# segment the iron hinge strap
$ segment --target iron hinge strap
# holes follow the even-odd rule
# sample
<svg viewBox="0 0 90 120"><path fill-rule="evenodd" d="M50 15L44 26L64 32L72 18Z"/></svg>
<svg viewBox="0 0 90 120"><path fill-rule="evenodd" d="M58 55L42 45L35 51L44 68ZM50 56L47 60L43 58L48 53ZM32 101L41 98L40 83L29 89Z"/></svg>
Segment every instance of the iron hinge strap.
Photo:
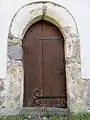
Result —
<svg viewBox="0 0 90 120"><path fill-rule="evenodd" d="M37 96L37 99L52 99L61 98L65 98L66 100L66 96Z"/></svg>
<svg viewBox="0 0 90 120"><path fill-rule="evenodd" d="M43 99L56 99L60 98L65 100L66 102L67 97L65 96L38 96L42 93L40 92L42 91L36 90L34 92L34 104L38 106L41 104L41 101L36 102L38 101L36 100ZM65 102L65 104L66 104L66 103Z"/></svg>

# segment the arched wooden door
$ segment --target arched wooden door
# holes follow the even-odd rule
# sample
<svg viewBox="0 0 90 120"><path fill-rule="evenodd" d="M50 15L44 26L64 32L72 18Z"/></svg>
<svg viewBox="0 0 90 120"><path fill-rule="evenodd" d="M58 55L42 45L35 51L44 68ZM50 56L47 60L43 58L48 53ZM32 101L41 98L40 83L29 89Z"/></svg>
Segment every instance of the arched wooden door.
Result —
<svg viewBox="0 0 90 120"><path fill-rule="evenodd" d="M24 106L27 107L43 106L48 107L67 107L66 102L66 84L65 65L64 44L64 40L62 35L58 28L54 25L49 22L42 20L32 25L27 31L24 37L23 43L23 47L24 71Z"/></svg>

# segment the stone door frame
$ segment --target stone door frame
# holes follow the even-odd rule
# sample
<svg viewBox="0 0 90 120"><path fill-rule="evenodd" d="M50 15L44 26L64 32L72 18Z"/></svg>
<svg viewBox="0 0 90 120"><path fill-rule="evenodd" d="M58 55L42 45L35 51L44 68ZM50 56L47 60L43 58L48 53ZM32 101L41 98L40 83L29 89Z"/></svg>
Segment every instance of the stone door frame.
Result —
<svg viewBox="0 0 90 120"><path fill-rule="evenodd" d="M85 98L86 97L84 94L82 99L81 90L85 91L82 87L82 89L79 87L79 84L84 84L84 82L83 80L81 80L81 70L80 51L80 41L79 34L76 22L74 18L71 14L66 8L55 3L49 2L44 2L40 1L42 2L34 2L26 5L19 9L12 19L9 31L8 39L8 45L9 47L12 46L14 47L18 45L20 47L19 52L16 53L19 55L15 56L14 56L13 52L11 55L9 53L8 55L10 59L11 65L11 67L9 63L9 67L8 69L13 66L13 67L17 66L18 69L19 67L19 73L17 72L18 75L17 80L20 80L20 87L19 85L20 91L20 107L23 108L23 93L24 75L23 64L22 59L23 61L22 41L25 33L30 26L34 23L40 20L46 20L54 24L59 28L63 35L64 39L65 52L66 70L66 78L67 96L67 105L70 110L70 111L74 112L76 111L80 111L84 110ZM14 63L12 62L13 60L14 62ZM17 57L18 56L20 57Z"/></svg>

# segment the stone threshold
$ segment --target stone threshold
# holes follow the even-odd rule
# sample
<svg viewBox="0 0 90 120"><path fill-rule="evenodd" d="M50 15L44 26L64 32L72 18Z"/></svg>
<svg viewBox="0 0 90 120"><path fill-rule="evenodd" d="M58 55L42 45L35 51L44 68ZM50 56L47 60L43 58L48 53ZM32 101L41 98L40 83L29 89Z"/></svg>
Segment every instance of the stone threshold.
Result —
<svg viewBox="0 0 90 120"><path fill-rule="evenodd" d="M20 114L24 114L22 115L27 114L33 116L42 116L40 117L44 116L53 115L57 115L66 116L71 115L70 110L67 108L61 108L47 107L27 107L23 108L23 109L20 113Z"/></svg>
<svg viewBox="0 0 90 120"><path fill-rule="evenodd" d="M25 116L29 116L30 115L32 117L40 116L41 117L46 116L47 117L51 115L58 115L63 116L67 116L71 115L71 113L69 109L67 108L61 108L47 107L24 107L22 108L18 108L14 110L10 110L4 111L0 113L0 117L3 116L8 116L10 115L14 116L18 115Z"/></svg>

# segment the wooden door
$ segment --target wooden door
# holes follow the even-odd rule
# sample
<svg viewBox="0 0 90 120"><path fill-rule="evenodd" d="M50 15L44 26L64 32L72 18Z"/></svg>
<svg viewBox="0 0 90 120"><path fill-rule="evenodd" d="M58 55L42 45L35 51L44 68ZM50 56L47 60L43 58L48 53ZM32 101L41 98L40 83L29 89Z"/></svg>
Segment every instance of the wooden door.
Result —
<svg viewBox="0 0 90 120"><path fill-rule="evenodd" d="M66 84L65 65L64 44L64 40L62 35L58 28L54 25L49 22L45 21L42 20L32 25L27 31L24 37L23 44L23 56L24 62L23 60L24 68L24 106L27 107L43 106L48 107L67 107L66 102Z"/></svg>

